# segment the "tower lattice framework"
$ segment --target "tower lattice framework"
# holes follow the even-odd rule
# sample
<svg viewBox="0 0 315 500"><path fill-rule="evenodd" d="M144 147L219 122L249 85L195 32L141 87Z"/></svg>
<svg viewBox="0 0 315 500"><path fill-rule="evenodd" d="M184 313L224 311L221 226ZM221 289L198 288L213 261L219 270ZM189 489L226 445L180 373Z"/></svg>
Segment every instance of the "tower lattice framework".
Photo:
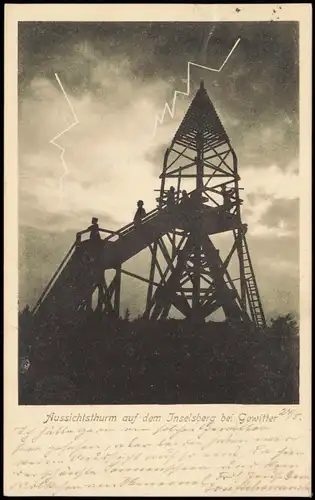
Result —
<svg viewBox="0 0 315 500"><path fill-rule="evenodd" d="M152 257L145 315L153 319L168 317L172 305L186 318L198 321L207 321L221 308L229 321L252 322L257 327L265 327L265 318L246 239L247 226L241 221L241 204L237 158L229 139L202 82L164 157L159 202L160 209L166 206L175 220L171 231L157 239L151 246ZM213 237L226 233L232 234L232 240L224 258L213 242ZM166 201L170 190L170 183L175 189L175 201L176 207ZM161 272L159 257L166 261L166 268ZM183 196L184 188L189 194L190 200ZM233 276L229 268L234 259Z"/></svg>

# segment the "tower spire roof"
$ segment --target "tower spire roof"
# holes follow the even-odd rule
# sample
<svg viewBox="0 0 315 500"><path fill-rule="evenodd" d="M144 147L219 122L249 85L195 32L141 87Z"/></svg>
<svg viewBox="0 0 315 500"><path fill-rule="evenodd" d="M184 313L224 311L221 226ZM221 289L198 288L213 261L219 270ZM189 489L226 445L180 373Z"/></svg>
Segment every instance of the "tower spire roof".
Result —
<svg viewBox="0 0 315 500"><path fill-rule="evenodd" d="M201 79L200 86L187 111L173 139L172 144L177 143L191 149L196 149L196 144L195 139L198 132L203 134L204 152L229 141L228 137L217 113L212 103L204 86L203 80Z"/></svg>

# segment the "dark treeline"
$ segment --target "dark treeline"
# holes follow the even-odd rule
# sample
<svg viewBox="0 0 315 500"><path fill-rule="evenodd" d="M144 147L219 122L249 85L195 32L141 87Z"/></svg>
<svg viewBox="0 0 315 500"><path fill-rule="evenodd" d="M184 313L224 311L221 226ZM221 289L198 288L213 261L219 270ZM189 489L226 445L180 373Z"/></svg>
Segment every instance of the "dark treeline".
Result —
<svg viewBox="0 0 315 500"><path fill-rule="evenodd" d="M297 403L299 399L299 335L297 321L289 314L273 319L270 326L263 332L246 331L245 327L228 325L224 323L208 323L196 326L185 320L172 319L155 321L138 318L131 321L129 311L125 311L123 318L111 318L93 313L61 328L51 322L34 329L30 312L26 308L20 315L19 340L20 373L19 396L20 404L170 404L227 403L250 404L282 404Z"/></svg>

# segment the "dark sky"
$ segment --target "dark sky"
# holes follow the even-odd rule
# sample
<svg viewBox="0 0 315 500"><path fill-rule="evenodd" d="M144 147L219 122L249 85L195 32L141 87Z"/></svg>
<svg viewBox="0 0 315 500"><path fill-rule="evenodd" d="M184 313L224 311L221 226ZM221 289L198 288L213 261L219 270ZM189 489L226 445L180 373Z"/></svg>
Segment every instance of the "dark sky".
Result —
<svg viewBox="0 0 315 500"><path fill-rule="evenodd" d="M33 303L71 243L76 231L85 228L93 214L98 214L103 225L118 228L132 218L136 198L145 199L148 209L154 208L154 189L158 188L162 156L202 78L238 156L245 192L243 216L250 225L249 235L268 315L277 311L298 310L298 204L297 175L299 167L299 123L298 108L299 98L298 23L288 22L177 23L23 23L19 24L19 155L20 193L20 304ZM162 112L165 102L171 102L175 89L186 91L187 61L215 68L220 66L238 38L242 39L220 74L193 67L191 75L191 96L178 98L174 120L166 117L153 142L150 137L157 114ZM73 122L73 118L54 74L57 73L78 117L79 123L59 141L66 149L67 171L60 193L60 178L64 172L59 150L48 142ZM140 293L124 300L141 303Z"/></svg>

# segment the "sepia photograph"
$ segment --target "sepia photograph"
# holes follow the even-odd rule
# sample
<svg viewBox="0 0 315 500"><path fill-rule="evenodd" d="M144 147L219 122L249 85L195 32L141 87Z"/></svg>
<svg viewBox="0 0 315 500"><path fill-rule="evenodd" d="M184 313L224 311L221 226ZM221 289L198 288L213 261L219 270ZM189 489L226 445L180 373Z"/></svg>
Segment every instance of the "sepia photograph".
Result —
<svg viewBox="0 0 315 500"><path fill-rule="evenodd" d="M298 21L144 22L22 21L18 22L18 256L19 260L18 317L18 404L23 405L191 405L199 404L283 405L300 403L299 361L300 357L299 180L300 165L299 66L299 25Z"/></svg>

